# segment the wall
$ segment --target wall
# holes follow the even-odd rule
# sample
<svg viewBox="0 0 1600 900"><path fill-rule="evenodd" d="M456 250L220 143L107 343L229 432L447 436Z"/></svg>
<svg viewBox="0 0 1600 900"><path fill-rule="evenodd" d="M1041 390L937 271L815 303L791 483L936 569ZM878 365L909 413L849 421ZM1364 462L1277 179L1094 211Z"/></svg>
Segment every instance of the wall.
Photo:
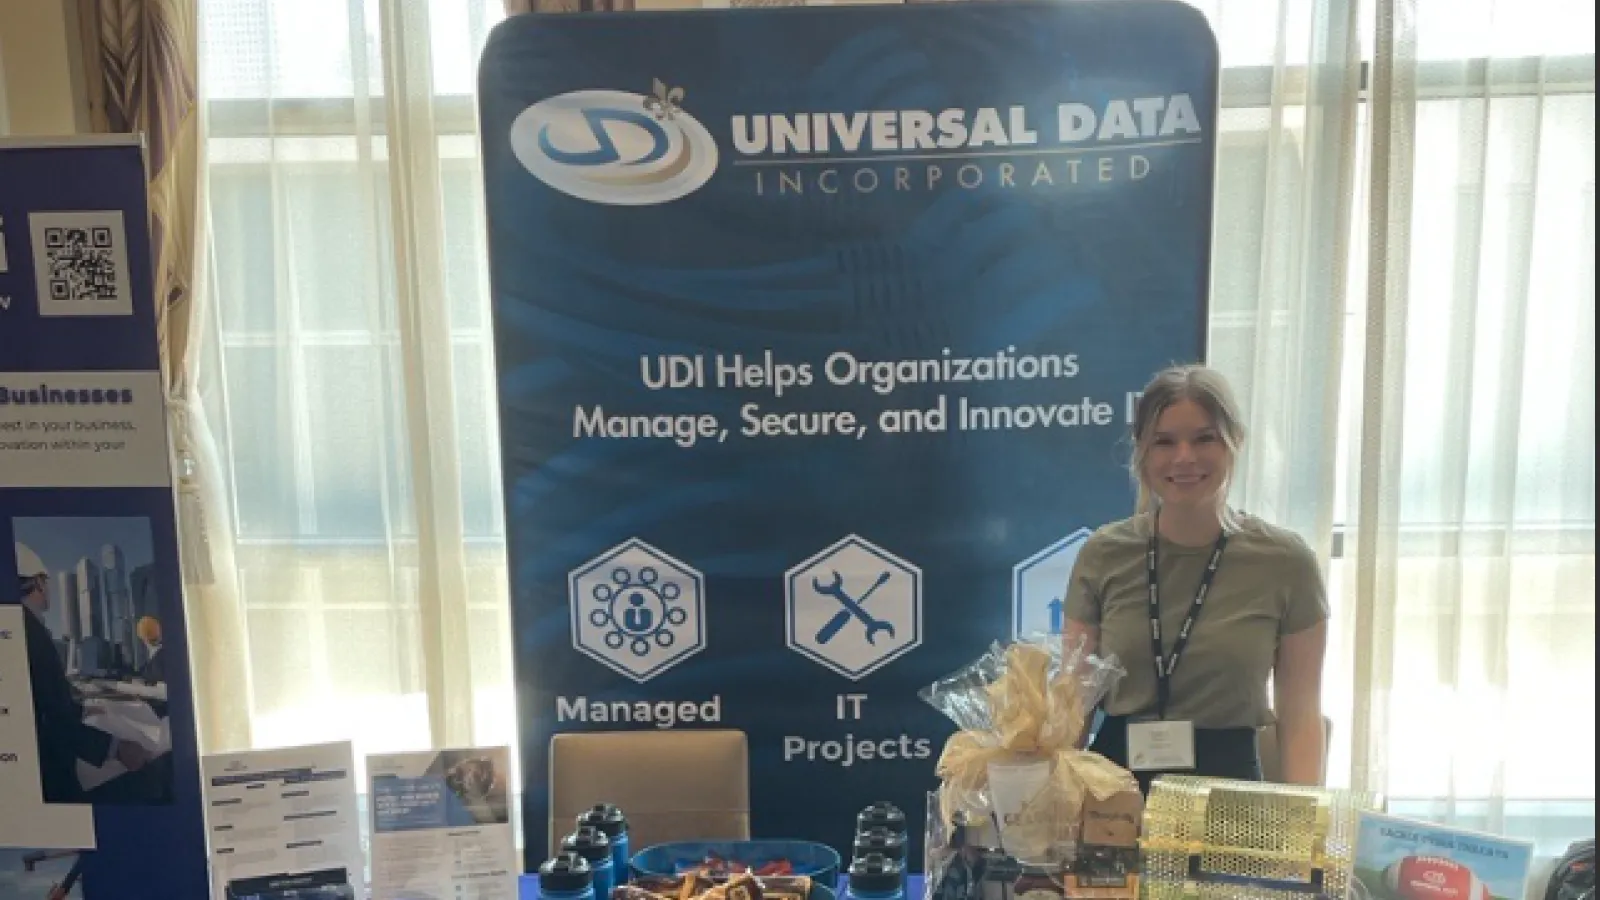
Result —
<svg viewBox="0 0 1600 900"><path fill-rule="evenodd" d="M76 39L77 29L75 0L0 0L0 134L25 135L61 135L82 132L86 121Z"/></svg>

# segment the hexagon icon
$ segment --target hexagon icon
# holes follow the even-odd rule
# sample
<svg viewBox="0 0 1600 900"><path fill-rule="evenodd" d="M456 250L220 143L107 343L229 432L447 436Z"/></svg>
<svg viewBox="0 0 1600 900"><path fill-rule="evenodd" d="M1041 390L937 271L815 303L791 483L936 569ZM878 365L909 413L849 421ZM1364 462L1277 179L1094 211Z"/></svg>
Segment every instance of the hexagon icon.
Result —
<svg viewBox="0 0 1600 900"><path fill-rule="evenodd" d="M574 648L642 684L705 647L704 602L704 579L700 572L638 539L632 539L601 554L569 574L569 598Z"/></svg>
<svg viewBox="0 0 1600 900"><path fill-rule="evenodd" d="M1081 528L1013 567L1013 639L1028 634L1061 634L1064 628L1065 614L1065 593L1071 573L1079 552L1092 533L1089 529Z"/></svg>
<svg viewBox="0 0 1600 900"><path fill-rule="evenodd" d="M786 572L785 589L787 643L791 649L844 676L857 680L879 669L921 644L922 574L916 566L853 534Z"/></svg>

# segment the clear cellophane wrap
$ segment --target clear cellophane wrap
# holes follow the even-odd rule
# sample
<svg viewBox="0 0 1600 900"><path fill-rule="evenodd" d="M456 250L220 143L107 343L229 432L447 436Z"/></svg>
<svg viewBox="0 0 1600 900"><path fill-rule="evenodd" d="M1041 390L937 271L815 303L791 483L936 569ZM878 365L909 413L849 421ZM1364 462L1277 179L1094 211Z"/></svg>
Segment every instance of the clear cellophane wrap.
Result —
<svg viewBox="0 0 1600 900"><path fill-rule="evenodd" d="M958 822L968 844L981 833L991 848L1003 850L1025 864L1059 864L1069 862L1076 849L1085 801L1090 795L1102 801L1138 785L1131 773L1086 748L1094 712L1124 673L1114 657L1102 658L1086 652L1082 639L1072 643L1055 636L1029 636L1005 645L996 643L981 658L920 692L923 699L951 719L959 729L945 744L935 772L942 782L937 798L938 816L929 815L930 863ZM1001 823L990 783L991 765L1048 767L1048 777Z"/></svg>

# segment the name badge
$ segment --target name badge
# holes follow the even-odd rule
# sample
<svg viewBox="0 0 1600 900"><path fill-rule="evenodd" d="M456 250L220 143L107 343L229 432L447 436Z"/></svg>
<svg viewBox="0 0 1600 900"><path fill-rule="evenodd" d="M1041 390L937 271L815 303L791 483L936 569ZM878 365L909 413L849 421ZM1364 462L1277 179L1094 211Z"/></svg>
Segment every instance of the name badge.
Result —
<svg viewBox="0 0 1600 900"><path fill-rule="evenodd" d="M1195 769L1194 727L1191 721L1160 721L1130 722L1127 726L1127 738L1129 769L1138 772L1169 771L1186 771Z"/></svg>

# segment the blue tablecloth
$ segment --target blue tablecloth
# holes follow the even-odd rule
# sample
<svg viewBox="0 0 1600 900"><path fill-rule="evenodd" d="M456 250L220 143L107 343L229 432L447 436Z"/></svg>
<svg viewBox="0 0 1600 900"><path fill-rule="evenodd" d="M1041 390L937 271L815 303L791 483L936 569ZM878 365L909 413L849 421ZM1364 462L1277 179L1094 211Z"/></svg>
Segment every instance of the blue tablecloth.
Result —
<svg viewBox="0 0 1600 900"><path fill-rule="evenodd" d="M538 896L538 879L536 874L526 874L520 877L519 888L519 900L535 900ZM906 895L909 900L919 900L922 896L922 889L923 875L912 873L907 876L907 884ZM838 888L839 897L843 896L843 878Z"/></svg>

